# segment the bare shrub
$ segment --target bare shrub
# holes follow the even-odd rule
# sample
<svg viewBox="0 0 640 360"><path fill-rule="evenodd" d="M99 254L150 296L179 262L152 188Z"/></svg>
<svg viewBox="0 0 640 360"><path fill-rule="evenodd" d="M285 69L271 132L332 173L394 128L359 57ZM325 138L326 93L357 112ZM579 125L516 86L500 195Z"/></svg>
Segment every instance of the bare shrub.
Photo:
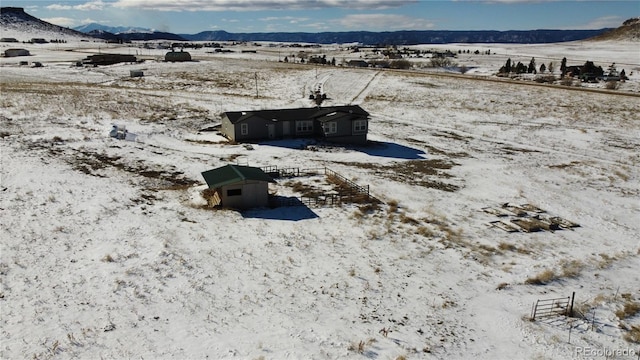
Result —
<svg viewBox="0 0 640 360"><path fill-rule="evenodd" d="M349 352L350 351L354 351L361 354L365 352L366 346L371 344L376 341L375 339L371 338L366 341L360 341L351 343L348 347Z"/></svg>
<svg viewBox="0 0 640 360"><path fill-rule="evenodd" d="M619 82L617 81L607 81L605 84L605 88L609 90L617 90L619 87Z"/></svg>
<svg viewBox="0 0 640 360"><path fill-rule="evenodd" d="M553 75L545 75L543 76L539 76L535 78L535 81L538 83L554 83L556 79L555 78Z"/></svg>
<svg viewBox="0 0 640 360"><path fill-rule="evenodd" d="M432 67L449 67L457 65L450 58L446 57L434 57L430 59L429 66Z"/></svg>
<svg viewBox="0 0 640 360"><path fill-rule="evenodd" d="M389 207L389 212L397 212L398 208L398 201L396 200L391 200L387 203Z"/></svg>
<svg viewBox="0 0 640 360"><path fill-rule="evenodd" d="M564 77L560 82L561 85L566 86L571 86L575 83L574 82L573 78L569 77Z"/></svg>

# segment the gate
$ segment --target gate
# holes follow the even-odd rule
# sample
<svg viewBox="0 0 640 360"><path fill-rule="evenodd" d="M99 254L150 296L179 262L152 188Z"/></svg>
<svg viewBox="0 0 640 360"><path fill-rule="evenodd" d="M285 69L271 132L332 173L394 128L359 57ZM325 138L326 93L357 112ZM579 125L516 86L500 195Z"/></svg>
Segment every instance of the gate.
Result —
<svg viewBox="0 0 640 360"><path fill-rule="evenodd" d="M531 319L534 320L537 318L543 318L557 316L571 316L573 312L573 304L575 295L575 291L570 297L563 298L547 299L537 300L532 309L532 314Z"/></svg>

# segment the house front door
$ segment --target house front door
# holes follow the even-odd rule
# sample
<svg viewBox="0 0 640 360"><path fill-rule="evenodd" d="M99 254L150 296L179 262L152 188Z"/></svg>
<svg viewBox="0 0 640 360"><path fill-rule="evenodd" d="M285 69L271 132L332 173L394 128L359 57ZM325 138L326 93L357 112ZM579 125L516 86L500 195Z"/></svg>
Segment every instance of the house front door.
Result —
<svg viewBox="0 0 640 360"><path fill-rule="evenodd" d="M283 127L283 136L290 136L290 121L285 121L282 123Z"/></svg>
<svg viewBox="0 0 640 360"><path fill-rule="evenodd" d="M274 139L275 137L275 125L273 124L268 124L268 135L269 139Z"/></svg>

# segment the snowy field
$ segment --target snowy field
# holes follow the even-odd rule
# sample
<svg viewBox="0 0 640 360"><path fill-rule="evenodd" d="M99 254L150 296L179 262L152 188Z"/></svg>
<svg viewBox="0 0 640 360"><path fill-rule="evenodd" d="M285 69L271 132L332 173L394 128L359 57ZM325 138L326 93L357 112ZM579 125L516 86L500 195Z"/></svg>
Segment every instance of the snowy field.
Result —
<svg viewBox="0 0 640 360"><path fill-rule="evenodd" d="M211 54L205 49L191 51L197 62L171 63L159 62L165 51L133 47L115 48L70 39L66 44L24 45L33 56L0 59L0 247L0 358L204 359L637 359L640 351L640 67L636 43L581 43L533 45L440 45L438 49L472 49L454 61L474 68L467 77L431 70L407 72L294 64L276 61L298 50L263 45L254 53ZM299 168L329 168L370 189L383 205L349 204L338 207L287 207L243 212L207 209L200 193L206 186L200 172L230 163ZM252 150L202 129L220 121L221 111L313 106L307 95L320 83L329 98L326 105L358 104L371 114L368 146L351 147L316 144L304 151L304 140L254 143ZM533 82L502 80L492 77L508 58L527 64L531 57L559 65L562 57L579 66L589 59L605 69L614 62L631 77L616 91L584 91L586 86L541 86ZM491 224L519 219L502 204L529 205L580 225L574 228L537 232L507 232ZM571 297L575 291L574 316L531 319L532 305L539 300ZM147 59L144 63L85 68L73 64L98 51L131 54ZM341 46L312 50L340 60L360 58ZM138 141L121 141L108 137L112 124L125 125ZM296 195L289 180L280 180L270 188L279 194ZM323 179L300 177L293 180L323 187ZM19 61L41 62L44 67L20 66ZM130 70L144 70L144 77L130 78ZM473 55L490 48L495 55Z"/></svg>

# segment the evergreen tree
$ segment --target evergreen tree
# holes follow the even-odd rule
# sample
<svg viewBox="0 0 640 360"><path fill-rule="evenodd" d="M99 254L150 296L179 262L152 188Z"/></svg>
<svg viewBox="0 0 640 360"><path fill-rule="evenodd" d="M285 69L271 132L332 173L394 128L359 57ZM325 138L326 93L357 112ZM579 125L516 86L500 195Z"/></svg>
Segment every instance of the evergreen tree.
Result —
<svg viewBox="0 0 640 360"><path fill-rule="evenodd" d="M555 64L552 62L549 63L547 68L550 73L553 73L555 70Z"/></svg>
<svg viewBox="0 0 640 360"><path fill-rule="evenodd" d="M506 73L510 73L512 71L511 66L511 60L509 57L507 61L506 60L505 69Z"/></svg>
<svg viewBox="0 0 640 360"><path fill-rule="evenodd" d="M532 56L532 59L531 59L528 67L527 70L528 73L535 73L536 69L535 59Z"/></svg>
<svg viewBox="0 0 640 360"><path fill-rule="evenodd" d="M546 67L544 63L540 65L540 73L544 73L546 69Z"/></svg>
<svg viewBox="0 0 640 360"><path fill-rule="evenodd" d="M565 56L562 60L560 68L561 74L561 78L562 78L566 75L567 69L567 68L566 64L567 60Z"/></svg>

